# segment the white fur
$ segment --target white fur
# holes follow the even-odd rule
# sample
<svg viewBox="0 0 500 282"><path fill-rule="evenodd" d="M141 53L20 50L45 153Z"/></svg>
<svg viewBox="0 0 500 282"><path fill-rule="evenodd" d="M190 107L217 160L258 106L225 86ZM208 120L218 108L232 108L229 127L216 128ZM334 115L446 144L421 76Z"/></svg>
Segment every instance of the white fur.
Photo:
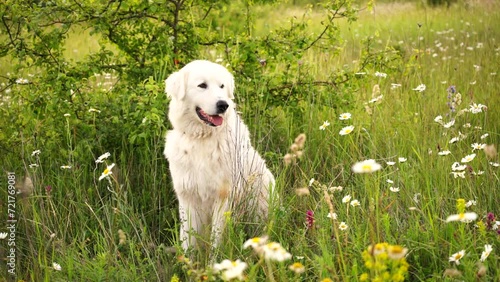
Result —
<svg viewBox="0 0 500 282"><path fill-rule="evenodd" d="M167 134L164 154L168 160L174 188L179 201L179 210L181 223L180 236L184 250L195 245L196 239L190 232L192 230L202 235L207 228L211 228L213 246L218 246L225 223L225 217L236 208L254 209L263 218L267 218L269 194L274 186L274 177L259 154L255 151L250 142L249 131L237 113L233 102L234 82L233 76L222 66L211 62L199 60L190 63L180 70L170 75L165 82L167 95L171 98L169 109L169 118L173 127ZM219 126L215 127L208 125L200 119L195 110L197 106L210 115L217 114L216 102L225 101L230 106L222 116L224 122ZM207 85L206 90L198 86L203 82Z"/></svg>

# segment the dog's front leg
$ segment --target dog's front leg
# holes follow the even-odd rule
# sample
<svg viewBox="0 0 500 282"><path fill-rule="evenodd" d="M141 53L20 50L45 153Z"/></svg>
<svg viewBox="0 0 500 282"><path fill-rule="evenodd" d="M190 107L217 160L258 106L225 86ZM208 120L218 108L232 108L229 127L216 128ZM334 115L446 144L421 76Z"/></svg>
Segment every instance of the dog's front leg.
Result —
<svg viewBox="0 0 500 282"><path fill-rule="evenodd" d="M196 243L196 237L193 233L193 231L199 234L202 224L200 219L197 213L195 205L184 199L179 198L179 213L181 222L180 233L180 239L182 243L182 248L186 253L190 247L195 247Z"/></svg>
<svg viewBox="0 0 500 282"><path fill-rule="evenodd" d="M214 210L212 218L212 228L211 233L212 249L216 248L220 245L222 237L223 232L226 224L226 217L230 215L226 214L229 212L228 199L224 198L225 199L219 199L215 201Z"/></svg>

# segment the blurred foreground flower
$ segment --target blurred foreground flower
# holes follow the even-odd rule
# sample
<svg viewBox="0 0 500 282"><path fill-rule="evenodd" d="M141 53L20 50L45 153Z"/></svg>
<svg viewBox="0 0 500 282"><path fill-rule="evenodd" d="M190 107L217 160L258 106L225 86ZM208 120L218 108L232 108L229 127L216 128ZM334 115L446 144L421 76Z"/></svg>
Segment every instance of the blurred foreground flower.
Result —
<svg viewBox="0 0 500 282"><path fill-rule="evenodd" d="M367 160L355 163L352 167L352 171L355 173L371 173L379 170L383 167L382 166L372 159L368 159L370 160Z"/></svg>
<svg viewBox="0 0 500 282"><path fill-rule="evenodd" d="M468 213L463 213L451 215L447 217L446 222L458 221L465 222L469 222L473 221L477 219L477 214L473 212L466 212Z"/></svg>
<svg viewBox="0 0 500 282"><path fill-rule="evenodd" d="M227 259L219 263L214 264L213 270L217 272L222 272L221 277L224 281L228 281L234 279L240 280L244 280L244 276L243 274L244 270L248 267L247 263L243 262L240 260L232 261Z"/></svg>
<svg viewBox="0 0 500 282"><path fill-rule="evenodd" d="M408 249L398 245L391 245L387 243L379 243L374 246L371 245L361 254L364 261L364 266L368 269L360 277L359 281L404 281L408 271L409 265L405 258L408 252Z"/></svg>
<svg viewBox="0 0 500 282"><path fill-rule="evenodd" d="M279 243L275 242L271 242L267 244L265 244L262 248L263 254L265 259L268 260L281 262L292 258L292 255L285 250Z"/></svg>
<svg viewBox="0 0 500 282"><path fill-rule="evenodd" d="M267 243L267 237L255 237L248 240L244 243L243 248L245 249L251 246L258 255L263 256L267 260L272 260L281 262L292 258L292 255L285 250L279 243L273 242Z"/></svg>
<svg viewBox="0 0 500 282"><path fill-rule="evenodd" d="M289 269L296 273L296 274L300 274L304 272L305 270L305 268L303 264L299 262L297 262L293 263L293 264L289 266Z"/></svg>
<svg viewBox="0 0 500 282"><path fill-rule="evenodd" d="M249 239L243 244L243 248L245 249L249 247L251 247L255 250L257 251L257 249L264 245L267 241L268 238L266 237L256 237Z"/></svg>

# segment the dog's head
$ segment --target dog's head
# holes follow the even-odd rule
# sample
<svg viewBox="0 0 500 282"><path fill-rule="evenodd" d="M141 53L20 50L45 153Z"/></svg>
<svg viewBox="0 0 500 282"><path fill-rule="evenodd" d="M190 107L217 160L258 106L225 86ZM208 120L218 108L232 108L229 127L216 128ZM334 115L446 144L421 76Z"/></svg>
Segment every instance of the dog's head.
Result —
<svg viewBox="0 0 500 282"><path fill-rule="evenodd" d="M205 126L216 127L221 126L224 122L225 115L228 109L234 106L232 100L234 97L234 78L225 67L218 64L202 60L197 60L188 64L178 71L170 75L165 82L166 85L165 90L174 105L175 109L171 108L169 111L182 112L183 118L196 118L199 122ZM172 118L176 118L171 116L172 123Z"/></svg>

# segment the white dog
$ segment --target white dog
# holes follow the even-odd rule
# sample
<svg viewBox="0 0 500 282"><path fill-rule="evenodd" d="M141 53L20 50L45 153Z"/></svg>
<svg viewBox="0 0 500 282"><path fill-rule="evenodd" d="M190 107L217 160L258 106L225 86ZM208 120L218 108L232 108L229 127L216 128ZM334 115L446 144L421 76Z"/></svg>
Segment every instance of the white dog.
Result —
<svg viewBox="0 0 500 282"><path fill-rule="evenodd" d="M275 180L264 161L251 145L248 129L237 113L233 102L234 94L234 78L226 68L218 64L202 60L198 60L190 63L177 72L170 75L166 80L166 93L171 99L169 107L169 118L173 127L167 134L164 154L168 160L174 188L179 201L179 208L181 224L180 237L184 250L195 245L196 239L190 231L203 234L207 227L211 229L213 247L219 245L226 218L233 210L255 212L263 218L267 217L269 196L273 189Z"/></svg>

